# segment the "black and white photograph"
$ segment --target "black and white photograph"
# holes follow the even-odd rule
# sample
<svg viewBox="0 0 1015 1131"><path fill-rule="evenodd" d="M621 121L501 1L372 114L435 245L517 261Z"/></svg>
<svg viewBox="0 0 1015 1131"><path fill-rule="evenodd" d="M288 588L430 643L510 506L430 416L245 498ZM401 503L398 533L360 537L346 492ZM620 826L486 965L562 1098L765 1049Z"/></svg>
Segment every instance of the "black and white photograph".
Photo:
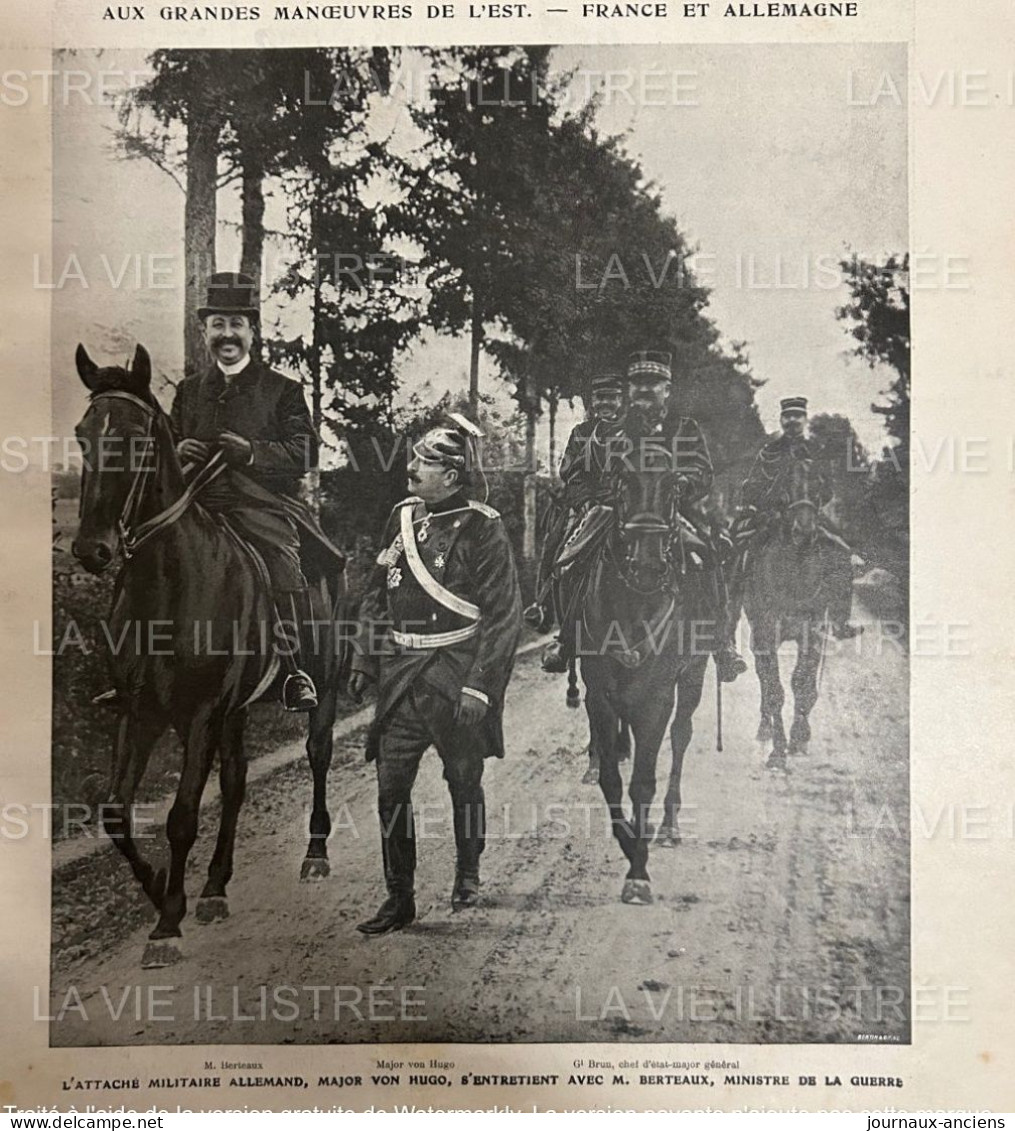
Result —
<svg viewBox="0 0 1015 1131"><path fill-rule="evenodd" d="M436 1044L759 1045L908 1045L912 1040L910 634L910 150L907 43L750 43L100 49L56 50L52 82L74 92L52 108L53 245L35 280L51 292L52 493L51 986L39 1006L52 1047ZM735 1084L740 1061L683 1060L669 1048L674 1083ZM923 272L953 267L942 253Z"/></svg>

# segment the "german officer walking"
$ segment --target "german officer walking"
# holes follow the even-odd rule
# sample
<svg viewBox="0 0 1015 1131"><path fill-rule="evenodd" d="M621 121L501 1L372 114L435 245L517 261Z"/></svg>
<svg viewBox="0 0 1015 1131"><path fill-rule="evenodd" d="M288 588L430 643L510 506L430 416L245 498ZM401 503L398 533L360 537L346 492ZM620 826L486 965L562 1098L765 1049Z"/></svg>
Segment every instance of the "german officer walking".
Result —
<svg viewBox="0 0 1015 1131"><path fill-rule="evenodd" d="M421 758L430 745L437 747L451 795L457 864L451 900L454 911L474 907L479 899L479 866L485 835L484 759L503 756L502 709L521 627L521 597L513 553L498 512L468 497L470 472L479 471L475 440L482 434L470 422L454 413L449 424L430 430L414 447L408 475L413 494L394 508L360 613L359 642L349 687L358 696L371 681L377 682L377 706L367 745L367 759L376 761L384 872L388 895L375 916L357 927L363 934L378 935L403 928L415 919L414 882L416 847L411 795Z"/></svg>

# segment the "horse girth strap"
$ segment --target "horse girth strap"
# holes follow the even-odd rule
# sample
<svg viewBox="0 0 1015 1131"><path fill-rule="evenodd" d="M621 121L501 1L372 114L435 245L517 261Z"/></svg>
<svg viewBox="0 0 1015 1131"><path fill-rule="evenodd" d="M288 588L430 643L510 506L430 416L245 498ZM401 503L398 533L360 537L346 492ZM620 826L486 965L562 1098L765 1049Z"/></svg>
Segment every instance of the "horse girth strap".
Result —
<svg viewBox="0 0 1015 1131"><path fill-rule="evenodd" d="M406 561L416 581L427 594L445 608L472 621L479 621L481 614L479 607L453 593L436 580L427 569L419 553L413 526L412 503L402 507L400 518L400 529Z"/></svg>

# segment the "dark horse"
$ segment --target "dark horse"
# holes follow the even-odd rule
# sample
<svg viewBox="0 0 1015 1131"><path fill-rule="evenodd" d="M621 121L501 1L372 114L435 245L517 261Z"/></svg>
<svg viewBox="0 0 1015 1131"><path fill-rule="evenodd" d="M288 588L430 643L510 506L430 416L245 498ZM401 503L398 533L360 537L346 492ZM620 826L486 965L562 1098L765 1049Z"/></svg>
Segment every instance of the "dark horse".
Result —
<svg viewBox="0 0 1015 1131"><path fill-rule="evenodd" d="M751 629L751 645L760 686L759 742L772 741L773 747L767 763L770 768L785 768L787 754L806 754L811 732L808 717L817 700L820 670L823 664L829 608L837 579L843 570L850 573L850 552L827 538L818 527L818 505L813 496L814 473L811 459L794 460L772 486L768 501L776 518L767 535L761 535L759 547L747 550L744 607ZM791 683L794 696L794 713L788 744L782 717L785 695L780 677L778 651L781 644L790 641L797 644L797 655Z"/></svg>
<svg viewBox="0 0 1015 1131"><path fill-rule="evenodd" d="M178 460L169 421L150 389L151 363L140 344L129 367L98 368L79 344L76 356L78 374L90 392L90 404L76 431L84 453L78 530L72 553L90 572L101 573L113 563L118 547L125 551L109 631L119 716L104 825L160 915L142 959L145 966L164 966L179 959L180 925L187 908L184 881L187 858L197 836L200 800L217 753L219 757L222 800L218 837L196 912L201 923L227 916L226 888L232 874L235 835L245 788L246 765L243 741L246 706L270 687L279 669L273 612L261 564L233 532L194 502L196 477L188 487ZM331 761L336 698L349 650L336 636L333 615L345 583L342 576L318 583L314 596L315 645L302 651L318 689L319 707L310 714L307 747L314 783L309 845L300 878L319 879L328 875L327 839L331 824L326 802L326 777ZM155 869L141 854L133 831L133 801L154 745L170 725L184 744L182 771L166 828L170 851L169 869ZM217 460L197 476L213 477Z"/></svg>
<svg viewBox="0 0 1015 1131"><path fill-rule="evenodd" d="M620 897L627 903L653 902L647 866L652 827L648 819L656 790L656 768L660 746L676 702L670 733L673 759L658 842L667 847L679 844L680 783L684 757L692 735L692 716L701 699L705 670L715 641L716 621L701 557L690 550L696 539L677 514L674 478L667 465L654 467L644 459L642 468L619 475L614 498L614 519L597 556L579 624L579 655L591 735L590 756L599 766L599 783L610 811L612 829L630 865ZM633 808L630 819L625 813L616 735L623 724L629 725L635 742L629 793Z"/></svg>

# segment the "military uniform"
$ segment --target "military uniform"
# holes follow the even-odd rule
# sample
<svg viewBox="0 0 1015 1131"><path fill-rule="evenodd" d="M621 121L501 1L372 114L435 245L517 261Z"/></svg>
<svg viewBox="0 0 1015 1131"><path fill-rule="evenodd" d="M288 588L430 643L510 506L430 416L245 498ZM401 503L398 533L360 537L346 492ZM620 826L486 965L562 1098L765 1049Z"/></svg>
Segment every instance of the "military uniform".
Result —
<svg viewBox="0 0 1015 1131"><path fill-rule="evenodd" d="M556 575L558 557L562 548L575 533L581 519L589 506L604 501L609 489L608 469L621 436L618 424L612 419L603 419L594 412L588 419L577 424L570 433L559 468L562 489L549 522L540 557L536 602L526 612L526 619L532 628L545 630L554 620L562 628L556 639L544 650L542 664L544 671L560 674L567 670L572 652L567 614L561 603L559 579ZM594 376L590 383L591 400L599 392L622 394L625 381L618 373L602 373ZM552 606L552 619L546 612L549 602Z"/></svg>
<svg viewBox="0 0 1015 1131"><path fill-rule="evenodd" d="M777 512L780 500L773 498L773 491L778 484L786 481L793 464L800 461L811 461L813 469L813 501L818 513L818 528L822 537L833 550L829 608L833 632L841 637L855 636L860 630L849 624L852 596L852 574L850 564L850 548L821 511L832 499L834 490L831 466L822 445L815 439L802 434L795 436L783 432L763 444L741 489L741 502L731 530L734 555L731 573L731 615L739 621L746 581L745 570L748 550L766 535ZM781 400L781 412L803 415L807 410L807 398L795 396Z"/></svg>
<svg viewBox="0 0 1015 1131"><path fill-rule="evenodd" d="M818 494L814 500L820 509L831 500L832 491L823 450L815 440L804 436L794 437L781 434L766 443L758 454L747 479L742 486L741 505L748 512L762 510L766 504L771 489L787 470L789 464L802 460L811 460L819 467Z"/></svg>
<svg viewBox="0 0 1015 1131"><path fill-rule="evenodd" d="M662 462L676 477L678 511L697 534L704 551L705 563L711 585L717 624L716 640L713 652L720 680L730 682L747 669L734 644L735 623L732 616L722 557L702 505L713 487L714 471L706 440L696 420L680 413L670 400L660 420L655 421L639 412L636 403L628 412L625 429L631 451L629 458L642 466ZM628 371L628 381L670 385L672 380L671 354L651 351L639 351L632 355Z"/></svg>
<svg viewBox="0 0 1015 1131"><path fill-rule="evenodd" d="M484 759L504 755L502 716L504 699L521 627L521 597L512 549L498 512L459 493L429 506L413 496L396 505L385 532L382 550L361 606L358 641L352 669L377 681L377 705L367 744L367 759L376 761L385 879L391 897L412 900L416 854L411 793L421 759L428 746L436 746L452 798L456 847L456 893L462 880L478 885L479 859L484 847L485 807L482 779ZM466 726L457 719L459 697L471 695L488 706L480 723ZM395 926L362 924L367 933L380 933Z"/></svg>

